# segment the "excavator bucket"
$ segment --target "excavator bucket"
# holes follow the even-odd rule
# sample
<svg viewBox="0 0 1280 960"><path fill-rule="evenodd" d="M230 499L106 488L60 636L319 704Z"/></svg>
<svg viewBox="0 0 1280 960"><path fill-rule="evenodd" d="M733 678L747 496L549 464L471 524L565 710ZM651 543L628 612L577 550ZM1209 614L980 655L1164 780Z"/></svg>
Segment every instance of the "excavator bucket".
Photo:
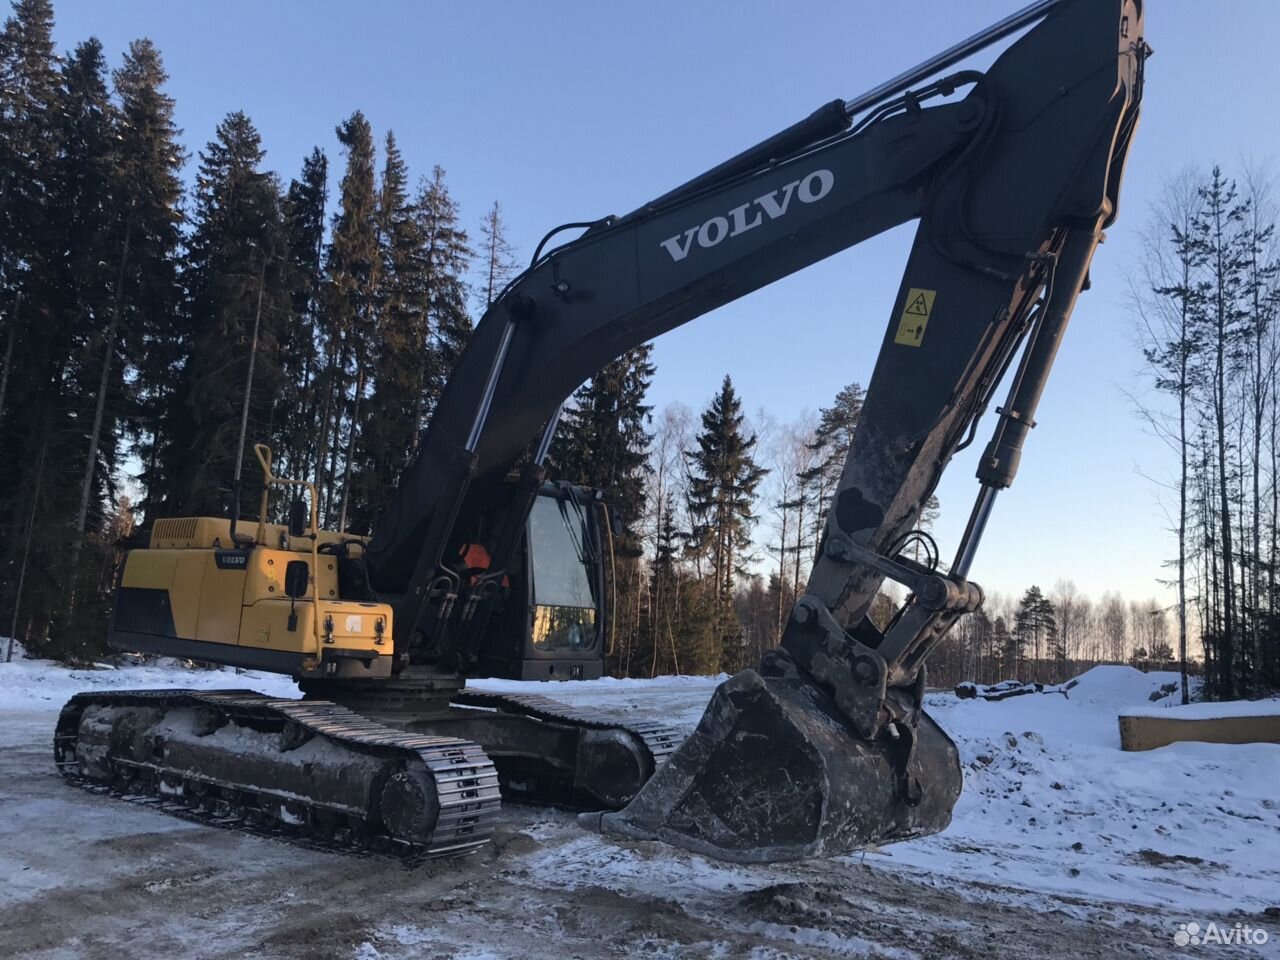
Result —
<svg viewBox="0 0 1280 960"><path fill-rule="evenodd" d="M697 728L681 748L664 763L625 810L581 815L585 824L607 835L635 839L655 839L702 854L740 863L781 861L844 854L870 846L932 834L946 828L961 790L962 778L956 745L926 713L916 709L914 730L899 724L870 742L852 730L832 699L809 682L745 670L718 686Z"/></svg>

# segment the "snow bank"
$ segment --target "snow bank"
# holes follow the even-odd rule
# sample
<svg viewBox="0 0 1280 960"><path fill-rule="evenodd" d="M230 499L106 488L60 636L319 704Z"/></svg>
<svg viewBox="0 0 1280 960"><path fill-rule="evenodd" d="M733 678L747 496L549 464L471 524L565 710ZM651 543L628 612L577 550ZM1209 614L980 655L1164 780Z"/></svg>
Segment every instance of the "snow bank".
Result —
<svg viewBox="0 0 1280 960"><path fill-rule="evenodd" d="M1159 703L1122 709L1119 715L1126 717L1153 717L1165 719L1191 720L1280 716L1280 697L1265 700L1190 703L1184 706L1177 702L1166 704Z"/></svg>
<svg viewBox="0 0 1280 960"><path fill-rule="evenodd" d="M697 676L665 676L652 679L631 679L605 678L583 681L516 681L494 678L468 680L468 686L474 689L492 692L537 693L573 706L599 709L623 719L628 718L659 719L678 728L687 735L697 724L713 691L729 675L722 674L713 677Z"/></svg>
<svg viewBox="0 0 1280 960"><path fill-rule="evenodd" d="M928 709L959 745L966 783L950 828L941 835L883 849L881 859L943 876L950 875L1021 890L1199 910L1262 909L1280 904L1280 804L1276 797L1276 772L1280 767L1280 745L1181 743L1142 753L1121 752L1117 716L1178 677L1172 672L1143 673L1128 666L1099 666L1082 675L1068 696L1028 696L994 703L931 694Z"/></svg>
<svg viewBox="0 0 1280 960"><path fill-rule="evenodd" d="M235 672L232 668L196 669L167 658L143 665L116 666L101 664L93 668L70 668L49 660L23 659L15 651L15 660L0 664L0 710L57 710L75 693L92 690L164 688L219 689L250 689L276 697L298 698L300 694L295 683L288 677L250 671Z"/></svg>

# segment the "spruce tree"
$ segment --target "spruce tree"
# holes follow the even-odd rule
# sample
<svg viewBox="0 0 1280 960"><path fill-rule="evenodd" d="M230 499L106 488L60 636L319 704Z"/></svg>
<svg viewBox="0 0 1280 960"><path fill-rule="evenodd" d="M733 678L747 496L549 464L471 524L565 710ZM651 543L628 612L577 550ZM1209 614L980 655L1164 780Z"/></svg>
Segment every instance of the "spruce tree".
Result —
<svg viewBox="0 0 1280 960"><path fill-rule="evenodd" d="M740 665L741 651L736 648L740 633L732 607L735 577L744 573L751 547L751 530L757 517L753 513L755 493L766 472L751 457L758 438L743 433L744 414L730 378L727 374L719 391L701 417L702 429L697 438L697 448L685 453L689 471L689 511L692 521L689 542L690 553L710 564L711 594L716 615L720 666L731 670Z"/></svg>
<svg viewBox="0 0 1280 960"><path fill-rule="evenodd" d="M840 389L831 406L820 409L818 422L808 447L814 454L814 465L797 474L797 497L782 506L809 514L813 525L810 540L815 560L823 529L842 476L865 399L865 393L860 384L854 382ZM940 503L932 494L923 506L919 523L921 529L929 529L940 513Z"/></svg>
<svg viewBox="0 0 1280 960"><path fill-rule="evenodd" d="M640 595L645 585L640 569L641 545L637 527L646 513L645 483L649 470L649 448L652 435L646 430L652 407L644 402L654 371L649 344L634 349L606 365L575 394L563 414L552 453L552 475L599 489L622 520L623 536L611 542L614 561L610 566L615 645L620 665L630 663L645 634L640 621Z"/></svg>
<svg viewBox="0 0 1280 960"><path fill-rule="evenodd" d="M563 413L552 452L555 476L602 490L611 506L621 515L629 541L635 541L637 525L645 513L645 480L648 473L649 447L652 436L647 429L653 407L644 401L655 371L650 343L633 349L603 367L574 394Z"/></svg>
<svg viewBox="0 0 1280 960"><path fill-rule="evenodd" d="M427 271L421 252L423 237L407 192L408 172L392 133L387 134L377 212L377 229L380 263L376 292L378 320L373 345L371 398L361 423L353 478L353 512L348 521L354 531L366 532L391 502L397 480L416 447L423 415L428 364Z"/></svg>
<svg viewBox="0 0 1280 960"><path fill-rule="evenodd" d="M264 156L259 133L245 114L236 111L220 122L214 138L200 154L192 228L184 273L192 349L183 367L183 404L175 418L181 425L182 442L170 448L180 455L168 466L174 481L169 498L170 509L183 515L224 513L238 459L251 464L241 495L243 506L256 502L256 491L247 479L257 473L250 450L256 439L270 439L269 413L279 373L271 362L281 321L288 315L285 288L284 230L278 184L273 175L259 169ZM241 447L241 416L246 390L250 390L250 422Z"/></svg>
<svg viewBox="0 0 1280 960"><path fill-rule="evenodd" d="M360 397L363 391L367 356L375 322L375 288L379 257L376 220L375 163L371 126L358 110L335 130L346 155L346 166L340 189L339 207L334 217L326 264L325 333L327 353L323 384L325 391L320 453L323 493L327 523L341 523L347 503L343 480L347 475Z"/></svg>
<svg viewBox="0 0 1280 960"><path fill-rule="evenodd" d="M281 337L278 362L283 380L277 416L282 471L297 479L315 479L317 440L319 436L321 399L317 386L322 356L320 306L323 278L323 249L327 180L327 158L317 146L304 160L300 178L291 181L284 203L284 217L287 240L288 283L291 319Z"/></svg>
<svg viewBox="0 0 1280 960"><path fill-rule="evenodd" d="M53 14L50 0L16 0L0 35L0 287L6 307L15 296L24 277L40 269L40 236L50 211L46 203L55 169L59 146L57 135L61 87L52 38Z"/></svg>
<svg viewBox="0 0 1280 960"><path fill-rule="evenodd" d="M133 41L113 79L120 115L117 146L120 176L126 195L121 199L130 225L128 254L124 270L121 331L130 360L128 374L132 403L127 412L132 451L139 464L143 498L138 508L148 524L157 514L171 483L166 467L175 459L167 449L180 439L174 418L181 405L179 378L183 359L190 352L190 340L177 275L182 193L180 174L186 158L177 140L181 132L173 122L174 102L162 89L168 79L159 52L149 40Z"/></svg>
<svg viewBox="0 0 1280 960"><path fill-rule="evenodd" d="M423 240L422 257L427 267L427 298L430 328L433 337L432 364L427 383L428 405L423 414L428 416L470 337L473 324L467 310L468 289L465 278L473 255L466 232L461 228L459 207L447 190L444 169L437 165L433 169L431 177L423 179L416 200L416 212Z"/></svg>
<svg viewBox="0 0 1280 960"><path fill-rule="evenodd" d="M1043 680L1042 661L1048 656L1056 656L1057 638L1057 625L1054 606L1038 587L1033 585L1025 593L1017 609L1015 616L1014 638L1016 642L1016 653L1019 660L1030 656L1034 665L1030 679Z"/></svg>
<svg viewBox="0 0 1280 960"><path fill-rule="evenodd" d="M58 294L62 256L58 222L52 199L57 195L60 169L62 85L52 40L52 6L45 0L17 0L0 33L0 306L5 322L6 358L0 404L4 417L6 459L24 460L24 445L42 443L41 436L6 414L15 409L36 409L58 399L66 319ZM7 482L3 491L10 497L16 492Z"/></svg>
<svg viewBox="0 0 1280 960"><path fill-rule="evenodd" d="M0 548L3 552L5 597L15 632L38 648L44 639L53 604L63 585L65 543L59 535L69 524L74 508L74 485L57 467L73 454L68 413L72 315L59 283L65 279L63 236L52 199L58 195L62 89L52 41L52 7L46 0L18 0L0 35L0 306L5 318L5 358L0 380L0 443L6 454L0 464ZM27 570L49 571L41 577L28 576Z"/></svg>
<svg viewBox="0 0 1280 960"><path fill-rule="evenodd" d="M99 578L92 575L82 588L82 555L87 537L92 541L110 519L106 504L114 491L118 446L117 418L124 404L124 375L128 357L120 331L126 299L125 282L132 228L132 215L117 153L119 119L110 98L101 44L95 38L80 44L63 66L62 144L53 209L62 248L58 289L66 316L71 350L65 383L77 434L84 442L73 461L80 471L66 567L75 581L68 587L62 610L66 627L94 634L94 618L105 612L92 592ZM72 626L78 606L88 601L91 620ZM92 550L86 565L95 570L102 566L102 556Z"/></svg>
<svg viewBox="0 0 1280 960"><path fill-rule="evenodd" d="M828 510L836 491L848 454L861 411L865 394L861 385L855 382L840 389L831 406L820 409L818 425L808 446L814 454L814 465L798 474L798 496L808 506L813 525L811 544L816 551Z"/></svg>

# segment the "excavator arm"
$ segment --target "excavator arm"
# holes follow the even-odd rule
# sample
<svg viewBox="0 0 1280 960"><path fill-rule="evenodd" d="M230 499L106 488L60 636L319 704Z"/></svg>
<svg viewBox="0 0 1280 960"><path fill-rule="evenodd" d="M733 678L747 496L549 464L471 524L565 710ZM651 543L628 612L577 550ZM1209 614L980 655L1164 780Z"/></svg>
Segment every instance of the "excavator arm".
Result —
<svg viewBox="0 0 1280 960"><path fill-rule="evenodd" d="M771 859L829 853L935 831L946 825L961 783L954 746L921 709L925 658L957 618L982 604L982 592L967 576L996 493L1011 483L1053 360L1103 230L1116 215L1120 175L1137 119L1146 54L1141 0L1043 0L857 101L835 101L787 130L627 215L596 220L576 239L544 251L485 314L454 371L392 508L379 522L366 559L375 589L399 597L395 644L402 663L428 658L466 664L529 511L562 402L583 380L628 349L909 219L920 222L808 586L786 625L780 650L720 687L695 735L656 773L629 808L596 821L605 831L666 840L730 859ZM979 497L953 564L915 563L899 553L950 458L968 442L1008 370L1016 371L978 470ZM449 559L479 529L488 541L493 590L463 589ZM985 72L966 71L930 79L968 53L1033 23ZM908 587L908 601L883 633L865 616L886 576ZM825 363L855 344L814 344Z"/></svg>

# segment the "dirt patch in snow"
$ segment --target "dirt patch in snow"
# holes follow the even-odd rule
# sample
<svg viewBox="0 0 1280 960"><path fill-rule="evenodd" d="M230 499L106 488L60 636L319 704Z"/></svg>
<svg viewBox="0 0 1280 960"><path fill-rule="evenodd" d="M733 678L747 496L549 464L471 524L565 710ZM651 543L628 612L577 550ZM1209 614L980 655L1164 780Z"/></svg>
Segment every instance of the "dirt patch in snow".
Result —
<svg viewBox="0 0 1280 960"><path fill-rule="evenodd" d="M1144 848L1136 853L1134 858L1143 863L1156 866L1165 866L1175 864L1188 864L1198 866L1205 863L1203 858L1195 856L1188 856L1180 854L1165 854L1158 851Z"/></svg>

